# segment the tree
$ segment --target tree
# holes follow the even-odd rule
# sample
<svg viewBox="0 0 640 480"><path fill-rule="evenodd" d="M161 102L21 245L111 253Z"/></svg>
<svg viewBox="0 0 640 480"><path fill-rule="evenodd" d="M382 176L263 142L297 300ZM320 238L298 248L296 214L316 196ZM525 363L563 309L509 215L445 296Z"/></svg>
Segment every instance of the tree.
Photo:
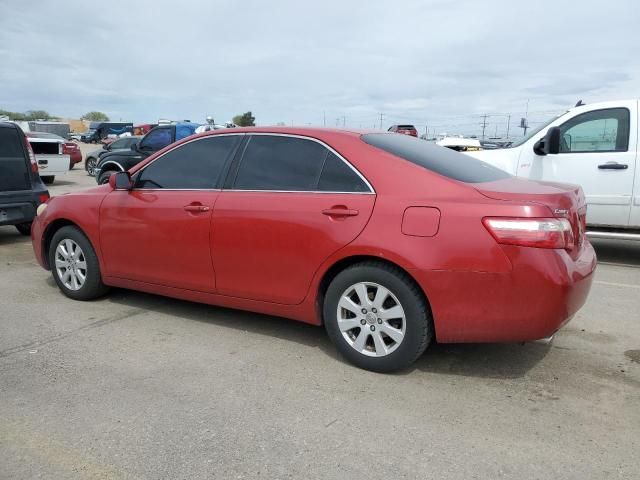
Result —
<svg viewBox="0 0 640 480"><path fill-rule="evenodd" d="M253 116L251 110L240 115L237 115L233 117L233 123L239 126L255 126L255 117Z"/></svg>
<svg viewBox="0 0 640 480"><path fill-rule="evenodd" d="M10 120L19 121L46 120L54 120L58 118L51 115L47 112L43 110L30 110L24 113L18 112L13 112L4 110L0 110L0 116L7 116Z"/></svg>
<svg viewBox="0 0 640 480"><path fill-rule="evenodd" d="M109 121L109 117L104 113L99 111L92 111L87 113L81 117L82 120L97 121Z"/></svg>

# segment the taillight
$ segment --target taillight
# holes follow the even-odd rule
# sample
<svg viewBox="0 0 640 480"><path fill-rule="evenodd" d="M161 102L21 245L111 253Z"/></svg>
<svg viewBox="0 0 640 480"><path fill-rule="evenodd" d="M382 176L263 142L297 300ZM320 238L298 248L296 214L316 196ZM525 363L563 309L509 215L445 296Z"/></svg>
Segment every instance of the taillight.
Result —
<svg viewBox="0 0 640 480"><path fill-rule="evenodd" d="M29 158L32 172L34 173L38 173L39 169L38 168L37 160L36 160L34 152L27 137L25 135L25 143Z"/></svg>
<svg viewBox="0 0 640 480"><path fill-rule="evenodd" d="M39 198L39 203L45 203L50 197L51 196L47 193L41 193L38 198Z"/></svg>
<svg viewBox="0 0 640 480"><path fill-rule="evenodd" d="M69 154L73 151L75 151L77 147L74 143L70 142L67 142L63 144L63 154Z"/></svg>
<svg viewBox="0 0 640 480"><path fill-rule="evenodd" d="M571 224L567 218L512 218L488 217L483 219L483 223L487 229L498 243L530 247L573 250L575 242Z"/></svg>

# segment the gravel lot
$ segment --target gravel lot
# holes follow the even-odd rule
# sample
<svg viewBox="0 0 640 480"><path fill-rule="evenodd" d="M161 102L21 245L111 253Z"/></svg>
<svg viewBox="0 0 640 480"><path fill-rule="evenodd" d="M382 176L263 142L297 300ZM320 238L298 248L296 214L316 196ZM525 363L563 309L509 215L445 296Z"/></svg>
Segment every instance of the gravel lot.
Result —
<svg viewBox="0 0 640 480"><path fill-rule="evenodd" d="M410 371L391 376L361 371L339 359L322 329L277 318L201 305L118 289L102 300L86 303L69 300L59 292L50 275L36 264L29 241L8 226L0 228L0 479L44 479L344 478L456 478L571 479L640 478L640 245L622 242L596 242L600 263L588 303L550 345L433 345ZM50 188L53 195L96 184L80 165ZM96 146L81 146L85 152Z"/></svg>

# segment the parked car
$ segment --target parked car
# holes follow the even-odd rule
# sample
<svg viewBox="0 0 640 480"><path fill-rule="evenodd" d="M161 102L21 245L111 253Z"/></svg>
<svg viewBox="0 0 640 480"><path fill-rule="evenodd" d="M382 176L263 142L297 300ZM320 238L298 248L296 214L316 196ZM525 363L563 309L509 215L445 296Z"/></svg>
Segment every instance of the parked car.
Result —
<svg viewBox="0 0 640 480"><path fill-rule="evenodd" d="M86 133L81 135L81 141L85 143L99 143L102 139L106 138L110 135L119 135L127 132L131 133L134 125L130 122L91 122L89 129Z"/></svg>
<svg viewBox="0 0 640 480"><path fill-rule="evenodd" d="M63 138L51 133L37 132L26 132L25 134L35 155L38 164L40 176L45 184L52 184L56 176L63 175L69 171L71 163L71 159L68 148L64 146L66 142Z"/></svg>
<svg viewBox="0 0 640 480"><path fill-rule="evenodd" d="M140 136L129 136L120 138L109 144L103 146L103 148L95 150L87 154L85 161L85 169L90 176L94 176L97 163L104 154L111 152L123 151L131 150L132 147L139 142L142 137Z"/></svg>
<svg viewBox="0 0 640 480"><path fill-rule="evenodd" d="M607 238L640 240L640 166L638 142L639 136L638 119L639 115L638 100L626 100L585 105L580 102L576 107L533 130L526 136L503 149L488 150L468 153L475 157L517 176L535 180L570 182L580 184L584 190L588 207L587 223L589 228L587 234L595 238Z"/></svg>
<svg viewBox="0 0 640 480"><path fill-rule="evenodd" d="M100 159L94 171L95 178L98 184L102 184L107 183L110 175L115 172L127 170L152 154L166 147L174 142L194 134L195 130L199 127L199 124L187 122L180 122L172 124L164 124L154 128L150 132L140 139L138 143L133 145L130 150L122 150L106 153Z"/></svg>
<svg viewBox="0 0 640 480"><path fill-rule="evenodd" d="M416 137L418 136L416 128L412 125L394 125L390 127L389 127L388 131L390 132L403 134L412 136Z"/></svg>
<svg viewBox="0 0 640 480"><path fill-rule="evenodd" d="M106 185L53 198L33 223L33 245L38 262L52 273L61 291L72 299L89 300L104 294L109 286L135 289L183 299L282 316L325 327L339 351L357 366L377 371L390 371L407 367L420 356L434 337L440 342L518 342L550 337L586 302L596 264L595 252L584 234L585 198L579 186L535 182L517 178L466 155L407 136L385 133L359 133L333 130L273 127L218 130L187 138L153 155L129 170L113 174Z"/></svg>
<svg viewBox="0 0 640 480"><path fill-rule="evenodd" d="M16 124L5 122L0 122L0 226L9 225L14 225L19 232L24 235L30 235L32 221L36 214L36 210L49 199L49 194L38 174L38 165L33 151L22 130Z"/></svg>

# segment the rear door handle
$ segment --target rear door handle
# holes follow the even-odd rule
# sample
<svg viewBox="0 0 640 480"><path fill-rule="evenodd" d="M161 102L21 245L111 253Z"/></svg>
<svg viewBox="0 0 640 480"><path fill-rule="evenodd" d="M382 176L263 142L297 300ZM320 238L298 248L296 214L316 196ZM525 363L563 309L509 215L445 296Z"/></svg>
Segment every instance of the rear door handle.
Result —
<svg viewBox="0 0 640 480"><path fill-rule="evenodd" d="M604 164L598 165L598 169L624 170L629 168L627 164L622 164L615 162L609 162Z"/></svg>
<svg viewBox="0 0 640 480"><path fill-rule="evenodd" d="M333 217L355 216L359 214L358 210L349 209L345 208L338 208L334 207L329 209L322 210L322 214Z"/></svg>
<svg viewBox="0 0 640 480"><path fill-rule="evenodd" d="M192 212L205 212L209 211L210 208L207 206L199 204L191 204L183 207L185 211Z"/></svg>

